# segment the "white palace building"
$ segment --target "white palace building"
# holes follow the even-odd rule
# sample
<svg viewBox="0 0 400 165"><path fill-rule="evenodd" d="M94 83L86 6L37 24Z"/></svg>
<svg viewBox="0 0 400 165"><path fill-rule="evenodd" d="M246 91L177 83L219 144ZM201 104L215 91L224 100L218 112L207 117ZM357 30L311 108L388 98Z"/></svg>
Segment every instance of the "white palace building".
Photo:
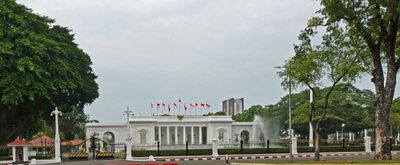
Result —
<svg viewBox="0 0 400 165"><path fill-rule="evenodd" d="M128 124L130 125L130 134L132 138L132 149L151 150L157 150L157 143L160 142L160 146L163 149L184 149L187 141L191 148L209 148L212 143L212 139L218 139L219 146L239 145L241 139L245 145L263 143L264 142L260 127L250 122L239 122L233 121L231 116L209 116L193 115L175 116L133 116L129 118L129 123L111 124L95 123L86 123L86 138L95 133L98 134L98 138L103 140L103 142L99 144L100 148L100 151L118 152L124 149L124 145L128 136ZM87 152L89 146L89 142L87 142Z"/></svg>

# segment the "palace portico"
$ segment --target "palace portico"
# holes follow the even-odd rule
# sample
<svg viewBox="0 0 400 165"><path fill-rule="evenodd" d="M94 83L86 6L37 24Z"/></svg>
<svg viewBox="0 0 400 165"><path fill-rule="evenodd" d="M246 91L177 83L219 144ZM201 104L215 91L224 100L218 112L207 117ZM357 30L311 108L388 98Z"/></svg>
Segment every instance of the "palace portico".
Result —
<svg viewBox="0 0 400 165"><path fill-rule="evenodd" d="M252 122L234 122L230 116L184 116L182 119L177 116L134 116L129 118L130 130L132 138L132 145L136 147L141 146L146 149L153 148L159 141L161 146L183 146L187 140L190 145L195 145L199 146L204 145L208 145L212 143L212 139L218 139L220 144L227 143L236 143L242 140L246 143L250 141L258 141L261 132L255 129ZM127 123L115 124L89 123L86 126L86 137L88 137L95 132L98 133L101 139L109 144L121 144L125 142L128 133L127 130ZM110 148L109 149L102 143L100 143L101 148L106 150L118 152L122 147Z"/></svg>

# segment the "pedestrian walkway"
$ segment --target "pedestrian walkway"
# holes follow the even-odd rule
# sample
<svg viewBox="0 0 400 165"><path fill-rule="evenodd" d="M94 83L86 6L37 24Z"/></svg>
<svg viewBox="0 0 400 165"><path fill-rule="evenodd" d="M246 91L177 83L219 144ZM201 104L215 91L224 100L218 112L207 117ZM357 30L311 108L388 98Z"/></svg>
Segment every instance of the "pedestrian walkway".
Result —
<svg viewBox="0 0 400 165"><path fill-rule="evenodd" d="M163 161L167 162L172 161L188 161L209 160L226 160L226 159L230 160L257 159L289 158L290 157L288 153L279 153L277 154L253 154L225 155L221 155L217 157L213 157L209 155L195 156L171 156L167 157L165 156L155 157L156 161ZM320 154L322 157L337 156L348 156L367 155L373 155L373 151L372 153L360 152L325 152ZM292 156L295 158L310 157L314 157L314 153L299 153ZM392 151L392 154L396 155L400 155L400 151ZM141 158L135 157L138 159L144 159L142 156Z"/></svg>

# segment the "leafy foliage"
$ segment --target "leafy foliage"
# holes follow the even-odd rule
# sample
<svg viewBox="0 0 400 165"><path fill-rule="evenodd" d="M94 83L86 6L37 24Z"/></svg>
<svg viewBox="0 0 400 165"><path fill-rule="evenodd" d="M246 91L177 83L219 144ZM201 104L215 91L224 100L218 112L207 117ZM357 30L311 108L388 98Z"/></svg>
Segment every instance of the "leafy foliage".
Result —
<svg viewBox="0 0 400 165"><path fill-rule="evenodd" d="M348 130L359 134L361 130L373 127L375 102L375 96L373 92L369 90L361 90L348 83L341 84L338 84L333 92L329 103L336 106L331 106L326 116L321 123L321 136L326 138L328 134L334 133L340 129L342 123L346 123L346 130ZM273 105L269 105L265 106L257 105L252 106L241 114L233 116L234 121L253 121L255 115L259 115L268 118L275 118L279 121L281 132L283 132L288 129L288 95L286 95L277 103ZM309 129L309 104L310 106L309 97L309 90L304 90L300 92L292 94L292 105L293 103L292 112L292 126L296 134L299 134L303 137L308 137ZM323 95L329 91L329 87L321 89L317 88L317 92L322 94L314 98L318 107L322 104L324 99ZM397 115L400 115L400 106L395 109L398 111ZM395 103L400 105L400 99ZM400 119L396 120L399 123Z"/></svg>
<svg viewBox="0 0 400 165"><path fill-rule="evenodd" d="M233 120L241 122L250 122L254 120L254 116L257 115L261 115L266 113L266 109L260 105L253 105L248 109L243 111L243 113L232 116Z"/></svg>
<svg viewBox="0 0 400 165"><path fill-rule="evenodd" d="M221 111L219 111L214 113L210 112L207 114L202 115L205 116L210 116L215 115L219 116L223 115L221 116L226 115L225 112Z"/></svg>
<svg viewBox="0 0 400 165"><path fill-rule="evenodd" d="M29 9L22 5L17 4L14 0L0 0L0 7L0 107L1 111L0 116L0 125L4 128L0 130L0 142L4 143L18 136L28 136L35 132L43 122L51 120L50 113L57 105L62 112L68 112L75 108L82 110L86 104L91 103L98 97L98 86L95 80L97 77L91 68L92 63L89 56L80 49L74 41L74 37L70 30L64 27L57 25L53 25L54 21L46 17L35 14Z"/></svg>

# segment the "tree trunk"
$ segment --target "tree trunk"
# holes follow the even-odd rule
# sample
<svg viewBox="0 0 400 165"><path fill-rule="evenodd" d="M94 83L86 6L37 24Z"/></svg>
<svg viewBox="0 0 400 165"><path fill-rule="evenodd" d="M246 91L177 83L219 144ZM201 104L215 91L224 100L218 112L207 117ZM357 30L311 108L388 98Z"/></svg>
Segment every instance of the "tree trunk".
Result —
<svg viewBox="0 0 400 165"><path fill-rule="evenodd" d="M315 132L315 139L316 137L315 142L315 148L314 155L315 153L314 161L320 161L320 133L317 128L314 132Z"/></svg>
<svg viewBox="0 0 400 165"><path fill-rule="evenodd" d="M392 159L391 151L390 144L391 146L390 135L390 108L393 100L396 83L396 79L398 68L395 63L394 57L388 56L387 67L386 82L383 70L379 52L379 48L371 51L373 59L374 71L373 69L372 76L373 76L372 81L375 87L376 93L377 108L375 112L375 150L374 159L381 160L385 160ZM392 54L395 52L388 52L387 53Z"/></svg>
<svg viewBox="0 0 400 165"><path fill-rule="evenodd" d="M377 108L375 116L376 117L375 126L376 126L375 131L376 138L375 141L375 152L374 159L383 160L385 160L392 159L391 150L390 145L391 147L390 134L390 125L389 121L390 111L390 102L389 104L387 99L385 102L381 103L378 102ZM377 96L380 97L385 97L383 96Z"/></svg>

